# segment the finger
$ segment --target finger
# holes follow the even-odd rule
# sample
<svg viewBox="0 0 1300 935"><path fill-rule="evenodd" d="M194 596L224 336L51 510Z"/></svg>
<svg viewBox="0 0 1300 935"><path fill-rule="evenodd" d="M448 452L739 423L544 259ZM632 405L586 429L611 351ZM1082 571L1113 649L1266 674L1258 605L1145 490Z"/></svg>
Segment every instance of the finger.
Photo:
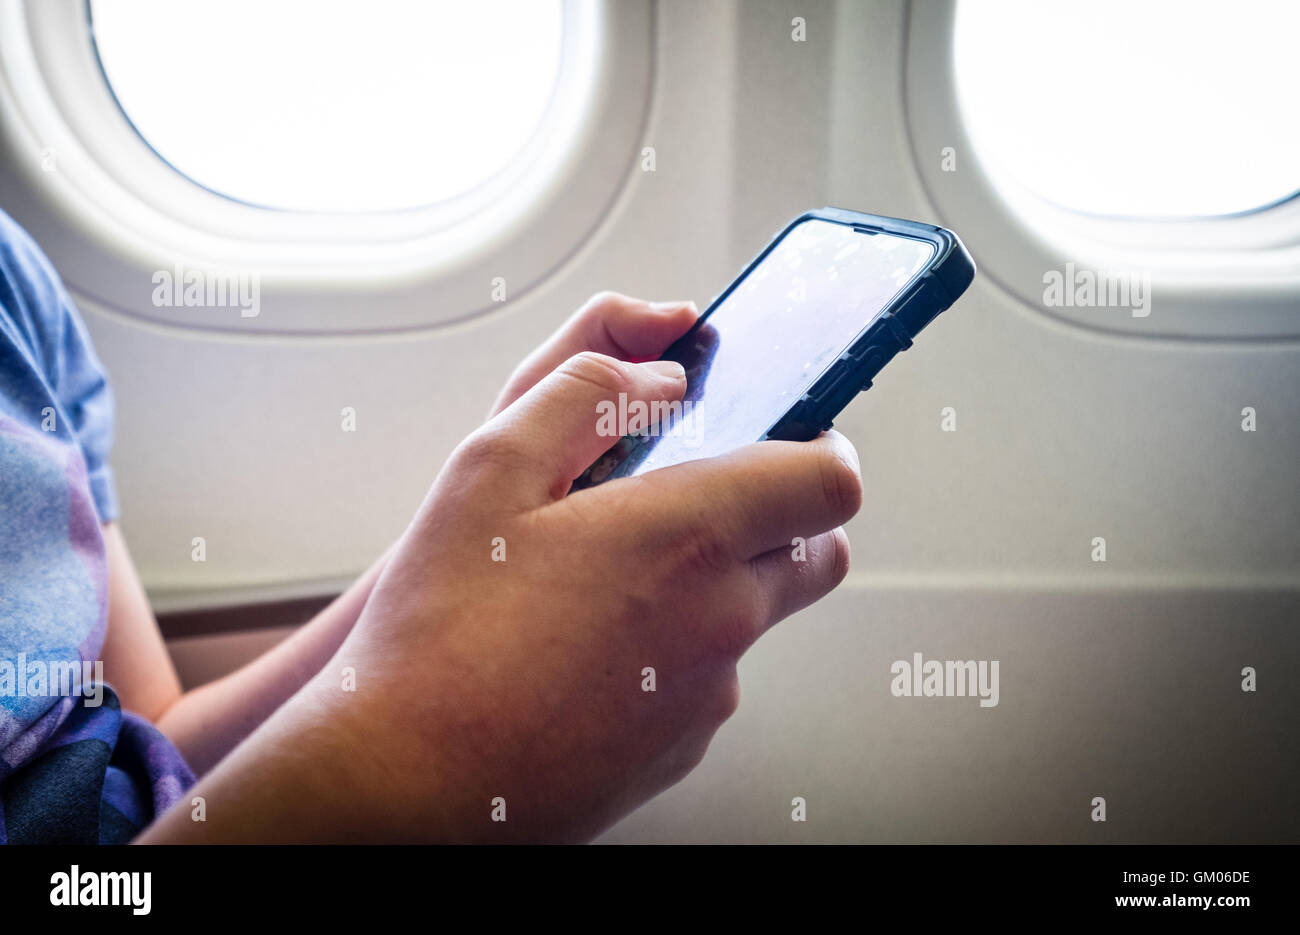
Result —
<svg viewBox="0 0 1300 935"><path fill-rule="evenodd" d="M808 442L765 441L743 447L725 455L684 463L602 485L614 497L618 486L633 482L644 489L650 509L641 509L646 535L668 541L685 534L709 538L708 544L742 562L789 543L796 535L807 538L845 524L860 508L863 493L857 451L839 432L827 432Z"/></svg>
<svg viewBox="0 0 1300 935"><path fill-rule="evenodd" d="M660 404L679 401L687 385L682 365L667 360L633 364L589 351L569 358L464 442L452 458L469 463L470 475L500 480L502 474L508 474L508 487L521 493L524 506L536 506L564 497L576 477L625 434L656 424Z"/></svg>
<svg viewBox="0 0 1300 935"><path fill-rule="evenodd" d="M791 543L758 556L751 563L767 609L765 629L816 602L840 584L849 571L850 557L849 540L843 528L838 526L833 530L805 539L801 537Z"/></svg>
<svg viewBox="0 0 1300 935"><path fill-rule="evenodd" d="M592 297L550 338L525 359L512 375L493 407L490 417L503 410L544 377L569 358L584 351L592 351L622 360L638 362L657 358L674 341L688 330L698 316L695 304L689 301L652 303L611 292L604 292Z"/></svg>

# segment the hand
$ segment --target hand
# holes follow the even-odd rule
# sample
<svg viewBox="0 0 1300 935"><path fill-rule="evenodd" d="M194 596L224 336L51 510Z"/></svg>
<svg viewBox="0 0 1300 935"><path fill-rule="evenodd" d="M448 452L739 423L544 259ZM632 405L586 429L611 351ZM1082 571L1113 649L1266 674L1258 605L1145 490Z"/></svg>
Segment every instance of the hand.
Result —
<svg viewBox="0 0 1300 935"><path fill-rule="evenodd" d="M656 359L693 324L698 314L695 304L689 301L651 303L612 292L601 292L591 297L552 337L539 347L517 367L490 411L489 418L499 413L567 359L584 351L592 351L626 361L638 362Z"/></svg>
<svg viewBox="0 0 1300 935"><path fill-rule="evenodd" d="M333 667L355 666L359 691L330 705L377 757L368 767L385 773L386 832L401 838L474 841L588 839L687 773L702 757L713 734L738 705L737 660L768 627L830 591L848 571L848 545L840 525L856 512L862 495L855 452L843 437L832 433L809 443L765 442L717 459L693 462L565 495L573 479L614 441L596 434L596 404L621 392L648 402L679 398L685 387L680 373L652 364L629 364L590 352L568 359L458 447L437 480ZM808 538L806 563L792 560L792 539ZM490 820L496 799L504 801L506 822ZM655 691L645 691L652 668Z"/></svg>
<svg viewBox="0 0 1300 935"><path fill-rule="evenodd" d="M620 479L566 496L572 481L615 441L597 432L597 404L623 394L647 402L679 400L686 386L680 366L631 362L588 350L564 358L574 348L593 344L622 356L654 357L694 319L689 307L659 310L619 297L604 297L585 308L511 378L494 416L454 451L387 563L354 628L328 665L192 790L207 802L208 821L192 822L185 800L147 830L143 841L577 841L589 839L683 776L702 759L712 735L738 706L737 660L771 625L827 594L848 572L848 542L840 526L859 509L861 485L856 453L834 432L807 443L765 441L726 455ZM794 538L806 538L805 561L795 561Z"/></svg>

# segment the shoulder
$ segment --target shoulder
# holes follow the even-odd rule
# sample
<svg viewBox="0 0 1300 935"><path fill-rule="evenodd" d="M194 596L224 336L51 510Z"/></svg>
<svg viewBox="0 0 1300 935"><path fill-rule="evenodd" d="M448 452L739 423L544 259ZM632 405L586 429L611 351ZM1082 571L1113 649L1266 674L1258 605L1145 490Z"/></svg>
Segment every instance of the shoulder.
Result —
<svg viewBox="0 0 1300 935"><path fill-rule="evenodd" d="M52 365L54 352L60 345L67 314L67 299L61 282L49 261L28 233L4 211L0 209L0 314L4 320L4 338L24 343L27 351L45 365Z"/></svg>
<svg viewBox="0 0 1300 935"><path fill-rule="evenodd" d="M48 412L55 411L54 432L79 445L88 471L90 486L103 522L117 516L116 498L108 459L113 435L113 397L104 367L96 356L89 333L53 267L31 237L7 214L0 210L0 412L29 425L50 425Z"/></svg>

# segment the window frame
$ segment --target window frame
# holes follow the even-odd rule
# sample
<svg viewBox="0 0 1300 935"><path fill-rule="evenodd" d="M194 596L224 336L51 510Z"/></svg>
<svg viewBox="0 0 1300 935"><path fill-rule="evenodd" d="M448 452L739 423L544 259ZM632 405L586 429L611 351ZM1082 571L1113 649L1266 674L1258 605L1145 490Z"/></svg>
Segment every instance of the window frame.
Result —
<svg viewBox="0 0 1300 935"><path fill-rule="evenodd" d="M17 138L8 142L26 189L5 195L20 213L24 201L33 200L31 215L53 214L69 221L45 238L70 287L112 309L162 324L208 330L288 334L368 333L425 329L492 310L492 280L503 277L511 300L540 285L588 239L622 195L638 156L653 91L653 6L649 1L565 0L564 58L546 129L493 181L449 202L405 211L341 214L292 212L249 205L211 191L178 172L151 149L122 112L100 66L90 29L88 0L0 0L0 105ZM151 304L152 273L179 263L202 269L236 270L259 278L262 310L258 317L179 315ZM42 169L52 152L56 169Z"/></svg>
<svg viewBox="0 0 1300 935"><path fill-rule="evenodd" d="M1081 214L1024 192L997 186L967 133L959 106L953 52L956 0L940 0L910 6L904 70L905 102L908 135L923 188L938 217L962 233L985 276L1042 313L1063 322L1113 334L1151 337L1246 340L1300 337L1300 195L1242 214L1211 218L1177 219L1125 219ZM1152 309L1147 317L1134 317L1128 308L1046 306L1044 302L1044 275L1069 264L1113 275L1150 275ZM951 146L957 171L943 171L942 154Z"/></svg>

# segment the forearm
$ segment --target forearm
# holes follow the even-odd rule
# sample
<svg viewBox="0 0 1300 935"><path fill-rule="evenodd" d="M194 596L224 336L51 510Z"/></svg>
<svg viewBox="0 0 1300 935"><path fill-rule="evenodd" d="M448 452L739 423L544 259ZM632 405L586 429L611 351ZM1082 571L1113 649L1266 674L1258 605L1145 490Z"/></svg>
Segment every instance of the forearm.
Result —
<svg viewBox="0 0 1300 935"><path fill-rule="evenodd" d="M445 752L457 746L445 741L437 725L425 720L416 731L383 714L391 710L382 691L343 692L334 678L322 672L285 703L134 841L143 844L178 843L354 843L463 840L470 837L463 823L471 811L466 791L478 786L445 774L454 759ZM203 820L194 820L193 799L203 799Z"/></svg>
<svg viewBox="0 0 1300 935"><path fill-rule="evenodd" d="M172 741L198 776L204 774L263 722L320 670L352 629L391 553L391 548L329 606L275 647L233 673L181 695L155 721L156 726Z"/></svg>
<svg viewBox="0 0 1300 935"><path fill-rule="evenodd" d="M135 843L309 842L328 831L345 837L349 818L347 803L373 801L372 795L358 795L344 775L361 746L360 737L349 745L341 722L321 715L320 707L312 697L315 687L310 685L253 731L251 736L198 783L182 800L145 830ZM193 821L191 803L197 796L204 804L202 821Z"/></svg>

